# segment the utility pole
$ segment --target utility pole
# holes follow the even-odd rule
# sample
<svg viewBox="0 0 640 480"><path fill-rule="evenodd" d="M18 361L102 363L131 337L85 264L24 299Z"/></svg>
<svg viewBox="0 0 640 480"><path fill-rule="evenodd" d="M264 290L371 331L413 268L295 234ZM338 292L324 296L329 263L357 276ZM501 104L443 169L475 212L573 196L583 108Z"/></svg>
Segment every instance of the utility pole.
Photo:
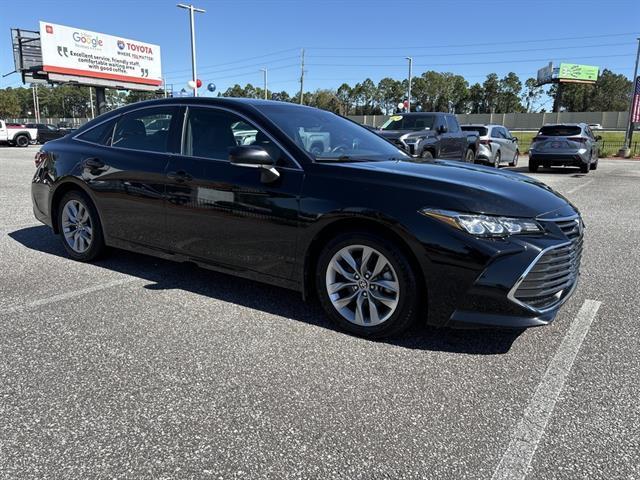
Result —
<svg viewBox="0 0 640 480"><path fill-rule="evenodd" d="M408 60L409 64L408 81L407 103L408 102L407 108L407 112L411 112L411 97L412 75L412 68L413 58L411 57L406 57L404 58Z"/></svg>
<svg viewBox="0 0 640 480"><path fill-rule="evenodd" d="M192 80L194 83L193 96L196 97L198 96L197 78L196 67L196 58L195 35L194 12L201 13L207 12L203 9L197 8L190 4L177 4L177 7L189 10L190 22L191 46L192 68Z"/></svg>
<svg viewBox="0 0 640 480"><path fill-rule="evenodd" d="M34 112L36 123L40 123L40 118L39 101L37 89L37 84L33 84L32 87L32 91L34 108Z"/></svg>
<svg viewBox="0 0 640 480"><path fill-rule="evenodd" d="M167 90L166 79L167 78L163 77L163 86L164 94L164 98L167 98Z"/></svg>
<svg viewBox="0 0 640 480"><path fill-rule="evenodd" d="M95 118L94 104L93 95L93 87L89 86L90 101L91 117L92 119Z"/></svg>
<svg viewBox="0 0 640 480"><path fill-rule="evenodd" d="M633 134L634 124L632 121L632 116L635 94L636 96L636 84L638 80L638 69L640 57L640 37L637 38L638 44L634 70L634 74L632 79L631 96L628 115L628 120L623 149L620 150L619 154L628 159L631 155L631 145Z"/></svg>
<svg viewBox="0 0 640 480"><path fill-rule="evenodd" d="M303 104L304 79L305 69L304 71L305 57L305 52L304 47L301 51L301 72L300 83L300 87L299 104Z"/></svg>
<svg viewBox="0 0 640 480"><path fill-rule="evenodd" d="M268 99L268 92L267 87L268 89L267 78L268 72L266 67L262 69L259 70L264 73L263 74L264 92L264 98L265 100Z"/></svg>

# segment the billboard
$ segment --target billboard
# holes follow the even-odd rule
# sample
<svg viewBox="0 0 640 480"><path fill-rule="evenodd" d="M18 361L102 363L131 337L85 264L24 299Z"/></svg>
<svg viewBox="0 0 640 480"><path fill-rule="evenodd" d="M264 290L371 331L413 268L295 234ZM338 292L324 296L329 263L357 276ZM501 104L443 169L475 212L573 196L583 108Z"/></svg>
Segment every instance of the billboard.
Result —
<svg viewBox="0 0 640 480"><path fill-rule="evenodd" d="M538 70L537 75L537 84L538 86L553 82L553 65L550 61L548 65Z"/></svg>
<svg viewBox="0 0 640 480"><path fill-rule="evenodd" d="M593 82L597 81L599 73L599 67L595 66L584 65L564 63L561 63L559 69L558 78L561 80L594 81Z"/></svg>
<svg viewBox="0 0 640 480"><path fill-rule="evenodd" d="M41 21L40 26L40 36L43 70L50 73L98 79L116 83L138 84L150 86L158 86L162 84L160 46L138 41Z"/></svg>

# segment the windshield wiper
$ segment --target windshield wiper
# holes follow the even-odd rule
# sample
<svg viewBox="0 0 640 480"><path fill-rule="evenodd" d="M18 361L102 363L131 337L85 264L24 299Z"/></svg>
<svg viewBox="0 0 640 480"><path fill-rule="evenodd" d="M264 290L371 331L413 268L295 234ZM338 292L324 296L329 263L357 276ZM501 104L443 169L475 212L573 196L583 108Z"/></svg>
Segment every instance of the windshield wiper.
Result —
<svg viewBox="0 0 640 480"><path fill-rule="evenodd" d="M337 157L316 157L316 161L321 162L325 161L330 162L334 162L338 163L345 162L366 162L375 161L369 159L357 158L346 155L344 155Z"/></svg>

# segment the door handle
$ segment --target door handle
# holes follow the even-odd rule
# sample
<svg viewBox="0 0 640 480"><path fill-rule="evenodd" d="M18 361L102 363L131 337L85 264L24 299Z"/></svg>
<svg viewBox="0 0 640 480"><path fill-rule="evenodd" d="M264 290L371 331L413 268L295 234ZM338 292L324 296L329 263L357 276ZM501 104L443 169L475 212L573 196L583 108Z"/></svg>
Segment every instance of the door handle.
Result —
<svg viewBox="0 0 640 480"><path fill-rule="evenodd" d="M176 172L168 172L166 176L170 179L180 183L192 180L192 176L186 172L184 171L178 171Z"/></svg>
<svg viewBox="0 0 640 480"><path fill-rule="evenodd" d="M83 161L83 163L84 167L93 170L105 170L106 166L104 162L97 158L88 158Z"/></svg>

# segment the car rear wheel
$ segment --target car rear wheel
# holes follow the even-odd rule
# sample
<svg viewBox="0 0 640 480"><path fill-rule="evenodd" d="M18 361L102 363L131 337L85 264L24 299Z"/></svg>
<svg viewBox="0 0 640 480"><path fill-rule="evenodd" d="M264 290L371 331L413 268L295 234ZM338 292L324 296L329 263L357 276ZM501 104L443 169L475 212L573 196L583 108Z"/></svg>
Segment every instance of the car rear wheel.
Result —
<svg viewBox="0 0 640 480"><path fill-rule="evenodd" d="M386 238L366 232L355 232L339 236L329 243L321 253L317 264L315 282L319 300L329 317L337 326L346 331L364 337L377 338L400 334L410 326L415 317L418 304L417 279L407 258L399 248Z"/></svg>
<svg viewBox="0 0 640 480"><path fill-rule="evenodd" d="M421 158L429 160L434 158L434 157L431 151L427 150L425 150L420 154Z"/></svg>
<svg viewBox="0 0 640 480"><path fill-rule="evenodd" d="M516 167L518 163L519 155L519 151L516 151L515 155L513 159L509 164L510 167Z"/></svg>
<svg viewBox="0 0 640 480"><path fill-rule="evenodd" d="M95 207L91 201L85 194L78 191L72 191L65 194L59 205L58 214L58 224L64 248L72 259L80 261L92 261L105 252L104 239L101 224Z"/></svg>
<svg viewBox="0 0 640 480"><path fill-rule="evenodd" d="M495 154L493 166L496 168L498 168L500 167L501 159L501 152L499 151Z"/></svg>
<svg viewBox="0 0 640 480"><path fill-rule="evenodd" d="M474 163L475 159L475 154L472 149L469 149L466 151L465 160L468 163Z"/></svg>
<svg viewBox="0 0 640 480"><path fill-rule="evenodd" d="M591 163L590 168L592 170L597 170L598 164L598 159L596 158L595 162Z"/></svg>
<svg viewBox="0 0 640 480"><path fill-rule="evenodd" d="M19 147L26 147L29 145L30 141L27 135L17 135L14 140L16 145Z"/></svg>
<svg viewBox="0 0 640 480"><path fill-rule="evenodd" d="M539 167L539 163L536 161L529 159L528 170L533 173L537 172Z"/></svg>

